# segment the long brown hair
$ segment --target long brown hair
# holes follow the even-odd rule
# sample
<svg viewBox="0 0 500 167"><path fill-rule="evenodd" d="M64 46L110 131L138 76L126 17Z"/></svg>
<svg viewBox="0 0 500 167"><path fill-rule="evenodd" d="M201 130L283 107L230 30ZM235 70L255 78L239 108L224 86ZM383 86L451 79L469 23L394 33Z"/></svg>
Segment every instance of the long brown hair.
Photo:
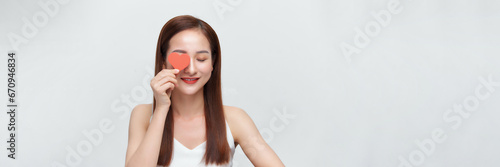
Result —
<svg viewBox="0 0 500 167"><path fill-rule="evenodd" d="M169 47L169 41L174 35L184 30L191 29L199 29L209 41L211 49L213 64L213 70L210 78L203 88L204 104L204 110L206 126L206 151L204 155L205 165L213 163L218 165L228 163L230 159L230 150L226 136L226 130L221 91L221 51L219 41L217 35L210 25L198 18L188 15L182 15L170 19L163 27L160 33L157 45L155 65L155 77L163 68L163 66L166 62L166 53ZM173 128L174 124L172 108L174 104L172 101L165 123L159 156L157 165L169 165L171 161L173 148ZM153 97L153 112L156 106L156 99Z"/></svg>

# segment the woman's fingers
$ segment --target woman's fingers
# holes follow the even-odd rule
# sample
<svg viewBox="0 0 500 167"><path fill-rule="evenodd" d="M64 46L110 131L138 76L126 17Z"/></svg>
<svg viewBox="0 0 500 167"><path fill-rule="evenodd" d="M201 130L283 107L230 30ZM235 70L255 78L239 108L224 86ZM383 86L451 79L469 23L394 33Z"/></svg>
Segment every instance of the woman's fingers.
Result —
<svg viewBox="0 0 500 167"><path fill-rule="evenodd" d="M166 90L165 92L168 97L172 96L171 95L171 91L172 93L173 89L175 89L175 86L170 82L162 86L162 90L164 86Z"/></svg>
<svg viewBox="0 0 500 167"><path fill-rule="evenodd" d="M173 83L175 87L176 85L177 87L178 82L176 78L168 77L166 77L164 78L158 82L157 83L158 86L160 86L164 85L168 83Z"/></svg>
<svg viewBox="0 0 500 167"><path fill-rule="evenodd" d="M156 99L156 106L164 106L169 107L171 102L170 98L172 90L174 89L177 84L176 74L178 74L180 70L174 69L163 69L154 77L151 80L151 81L150 85L153 91L155 99Z"/></svg>
<svg viewBox="0 0 500 167"><path fill-rule="evenodd" d="M164 69L158 73L151 81L151 85L153 88L154 84L155 84L159 82L163 79L167 77L169 77L176 78L175 74L179 73L177 69Z"/></svg>
<svg viewBox="0 0 500 167"><path fill-rule="evenodd" d="M167 76L170 76L175 77L175 74L178 74L178 69L164 69L162 70L157 74L156 75L152 80L152 81L156 81L161 79Z"/></svg>
<svg viewBox="0 0 500 167"><path fill-rule="evenodd" d="M150 85L153 90L154 95L157 101L157 106L165 105L169 106L171 101L170 100L172 90L177 86L177 80L176 76L179 72L179 70L175 69L163 69L152 79Z"/></svg>

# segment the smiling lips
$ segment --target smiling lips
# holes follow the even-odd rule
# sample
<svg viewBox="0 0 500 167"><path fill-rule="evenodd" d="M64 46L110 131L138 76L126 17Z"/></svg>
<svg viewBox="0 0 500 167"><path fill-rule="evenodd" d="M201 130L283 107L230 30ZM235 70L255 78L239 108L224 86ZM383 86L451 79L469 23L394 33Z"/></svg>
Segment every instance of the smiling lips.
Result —
<svg viewBox="0 0 500 167"><path fill-rule="evenodd" d="M185 78L181 78L181 81L182 79L185 83L189 84L193 84L195 83L200 79L198 78L193 78L187 77Z"/></svg>

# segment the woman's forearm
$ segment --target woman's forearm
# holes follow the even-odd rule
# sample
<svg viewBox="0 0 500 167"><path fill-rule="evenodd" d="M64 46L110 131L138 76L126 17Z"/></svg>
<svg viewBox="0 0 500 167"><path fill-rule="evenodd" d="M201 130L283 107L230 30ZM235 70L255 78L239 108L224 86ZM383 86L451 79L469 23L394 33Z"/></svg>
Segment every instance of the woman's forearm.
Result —
<svg viewBox="0 0 500 167"><path fill-rule="evenodd" d="M135 151L126 165L128 167L139 167L137 166L146 167L156 167L157 165L158 158L162 139L166 116L168 112L169 108L167 107L156 108L149 126L145 134L145 135L136 151Z"/></svg>

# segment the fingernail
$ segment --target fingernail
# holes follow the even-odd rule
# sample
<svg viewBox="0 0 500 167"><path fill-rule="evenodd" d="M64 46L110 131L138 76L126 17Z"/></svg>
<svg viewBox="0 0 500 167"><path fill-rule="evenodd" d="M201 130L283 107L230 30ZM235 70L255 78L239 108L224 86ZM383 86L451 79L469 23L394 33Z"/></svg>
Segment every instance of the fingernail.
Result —
<svg viewBox="0 0 500 167"><path fill-rule="evenodd" d="M179 72L179 69L175 69L175 72Z"/></svg>

